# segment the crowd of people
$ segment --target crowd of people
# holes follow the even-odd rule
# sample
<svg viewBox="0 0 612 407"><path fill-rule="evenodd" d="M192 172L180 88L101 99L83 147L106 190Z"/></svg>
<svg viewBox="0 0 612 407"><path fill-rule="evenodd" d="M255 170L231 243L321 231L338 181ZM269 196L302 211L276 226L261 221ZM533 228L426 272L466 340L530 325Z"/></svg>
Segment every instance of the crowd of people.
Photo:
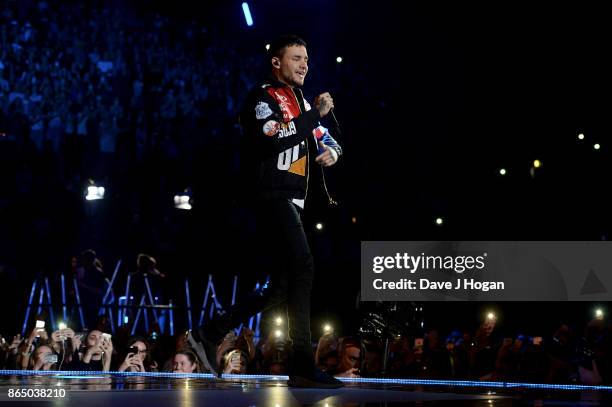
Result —
<svg viewBox="0 0 612 407"><path fill-rule="evenodd" d="M332 332L325 332L313 346L317 367L337 377L381 377L435 379L464 379L495 381L523 381L537 383L609 384L612 379L609 328L603 318L594 318L584 328L584 332L578 332L564 324L548 337L530 337L524 334L501 338L496 331L496 320L487 318L475 332L455 330L445 337L437 329L430 329L420 337L399 335L389 339L388 354L384 353L385 339L366 336L339 336ZM43 327L34 327L23 337L1 338L0 369L155 372L196 373L207 373L193 350L189 346L184 332L174 336L153 334L159 327L154 327L142 336L130 336L130 324L118 328L114 337L107 333L111 331L107 318L101 317L97 326L88 332L76 333L68 326L50 333ZM230 331L218 345L216 358L223 374L262 374L279 375L286 374L291 348L285 332L270 321L269 328L261 338L255 338L253 331L245 327Z"/></svg>
<svg viewBox="0 0 612 407"><path fill-rule="evenodd" d="M235 117L238 111L237 100L253 83L255 58L239 57L232 47L227 47L218 40L210 41L208 31L199 24L178 24L158 15L146 24L116 8L89 8L85 4L41 1L34 4L20 15L7 4L0 16L2 51L0 55L0 113L4 142L15 142L20 150L28 153L48 151L66 158L69 163L62 174L67 178L82 173L92 160L104 162L104 158L119 152L119 148L129 149L130 159L142 159L147 148L157 148L171 160L178 155L184 160L192 156L195 143L203 143L208 135L194 131L205 129L218 136L226 118Z"/></svg>
<svg viewBox="0 0 612 407"><path fill-rule="evenodd" d="M7 232L0 235L0 266L10 271L22 266L21 274L32 273L34 269L56 272L70 250L85 241L103 242L110 252L129 251L135 243L141 248L163 250L171 256L181 249L180 235L189 236L171 217L174 213L173 196L187 188L200 193L219 182L219 193L224 188L231 189L231 175L236 172L239 137L237 118L240 100L259 77L260 55L253 51L238 55L235 42L220 35L199 20L181 21L143 10L132 9L129 5L42 0L0 3L0 181L4 185L0 194L0 227ZM106 187L104 211L96 219L84 199L87 186L94 183ZM215 204L228 208L232 197L224 194ZM27 256L30 249L46 254L39 257ZM202 176L213 170L218 177ZM219 222L228 221L218 212ZM113 213L112 222L104 217Z"/></svg>

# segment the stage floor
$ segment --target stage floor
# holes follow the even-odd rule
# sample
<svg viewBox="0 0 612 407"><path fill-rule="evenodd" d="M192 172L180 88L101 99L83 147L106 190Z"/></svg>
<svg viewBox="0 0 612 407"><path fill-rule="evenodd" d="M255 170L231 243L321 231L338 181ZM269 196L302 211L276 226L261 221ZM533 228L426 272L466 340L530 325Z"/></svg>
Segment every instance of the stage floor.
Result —
<svg viewBox="0 0 612 407"><path fill-rule="evenodd" d="M278 407L311 406L329 407L344 406L458 406L543 406L547 405L564 406L602 406L612 404L612 399L609 392L591 391L552 391L533 390L472 388L444 386L420 386L382 383L346 383L346 387L333 390L311 389L296 389L287 387L285 380L265 378L255 379L227 379L136 376L127 377L112 375L74 375L60 374L40 376L36 375L18 375L0 374L0 405L40 405L94 407L128 406L132 407L147 406L263 406ZM25 397L8 397L19 390Z"/></svg>

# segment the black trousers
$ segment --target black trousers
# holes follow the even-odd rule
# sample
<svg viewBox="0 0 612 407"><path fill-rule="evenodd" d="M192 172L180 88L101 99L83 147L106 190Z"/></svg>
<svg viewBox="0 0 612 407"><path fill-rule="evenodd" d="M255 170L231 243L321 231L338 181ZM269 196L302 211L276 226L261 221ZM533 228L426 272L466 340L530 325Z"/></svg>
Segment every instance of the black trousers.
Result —
<svg viewBox="0 0 612 407"><path fill-rule="evenodd" d="M314 366L310 326L311 295L314 271L313 259L301 219L299 208L288 199L266 199L258 202L256 206L257 222L257 247L265 268L269 269L271 277L270 287L251 294L226 310L224 314L215 318L202 328L206 335L214 340L219 340L232 328L247 320L250 316L273 307L286 306L289 337L293 351L289 369L292 374L307 374Z"/></svg>

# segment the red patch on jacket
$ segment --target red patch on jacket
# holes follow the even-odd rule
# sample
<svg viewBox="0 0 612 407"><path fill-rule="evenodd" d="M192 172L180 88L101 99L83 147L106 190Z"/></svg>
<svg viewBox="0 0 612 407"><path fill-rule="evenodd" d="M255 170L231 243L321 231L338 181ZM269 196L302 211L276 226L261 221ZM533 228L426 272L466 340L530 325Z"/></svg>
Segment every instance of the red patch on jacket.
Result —
<svg viewBox="0 0 612 407"><path fill-rule="evenodd" d="M292 91L290 87L284 86L286 87L276 88L271 87L267 89L268 93L273 97L278 104L283 114L283 118L285 122L288 122L300 115L301 111L295 96Z"/></svg>

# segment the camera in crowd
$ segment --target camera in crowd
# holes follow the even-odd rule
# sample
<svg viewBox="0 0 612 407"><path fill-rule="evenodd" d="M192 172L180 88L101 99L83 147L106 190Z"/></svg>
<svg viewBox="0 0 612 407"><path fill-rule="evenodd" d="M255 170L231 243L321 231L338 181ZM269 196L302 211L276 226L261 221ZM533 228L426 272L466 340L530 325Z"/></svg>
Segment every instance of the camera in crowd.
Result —
<svg viewBox="0 0 612 407"><path fill-rule="evenodd" d="M362 309L363 315L360 327L359 332L362 337L383 339L384 338L395 338L399 336L412 334L413 335L420 334L423 320L422 313L423 307L413 302L406 303L396 302L379 302L372 306L370 310Z"/></svg>

